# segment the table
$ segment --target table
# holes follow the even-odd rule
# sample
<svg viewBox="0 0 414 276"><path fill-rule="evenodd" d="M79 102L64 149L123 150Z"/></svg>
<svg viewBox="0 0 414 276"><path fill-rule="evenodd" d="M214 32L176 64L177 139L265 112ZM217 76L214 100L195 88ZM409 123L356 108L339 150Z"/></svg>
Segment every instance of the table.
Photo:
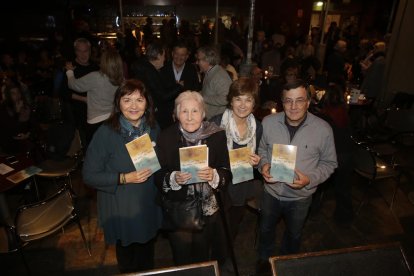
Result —
<svg viewBox="0 0 414 276"><path fill-rule="evenodd" d="M22 184L27 182L26 181L22 181L18 183L14 183L6 178L16 173L33 165L33 161L24 154L20 155L17 155L11 160L6 159L11 156L0 156L0 162L14 169L4 175L0 174L0 221L6 221L10 218L10 214L5 194L5 192L18 186Z"/></svg>

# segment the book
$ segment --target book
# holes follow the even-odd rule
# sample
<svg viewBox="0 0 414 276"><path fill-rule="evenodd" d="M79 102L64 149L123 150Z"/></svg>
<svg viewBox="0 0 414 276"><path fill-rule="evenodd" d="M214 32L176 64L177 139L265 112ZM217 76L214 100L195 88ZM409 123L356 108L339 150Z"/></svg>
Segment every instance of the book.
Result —
<svg viewBox="0 0 414 276"><path fill-rule="evenodd" d="M126 144L126 147L129 154L136 170L141 170L147 168L149 168L153 173L160 169L161 167L154 149L150 138L147 133L143 135Z"/></svg>
<svg viewBox="0 0 414 276"><path fill-rule="evenodd" d="M191 173L192 177L187 183L188 184L203 182L197 175L197 171L203 168L208 167L208 147L205 145L200 145L196 146L179 148L180 164L180 170L183 172L187 172Z"/></svg>
<svg viewBox="0 0 414 276"><path fill-rule="evenodd" d="M4 175L14 170L13 168L3 163L1 163L0 166L0 174L3 175Z"/></svg>
<svg viewBox="0 0 414 276"><path fill-rule="evenodd" d="M236 184L253 179L253 167L249 164L251 149L248 147L243 147L241 148L229 150L229 154L231 170L233 176L232 183Z"/></svg>
<svg viewBox="0 0 414 276"><path fill-rule="evenodd" d="M289 184L293 183L295 172L294 172L296 160L297 146L291 145L273 144L271 166L270 173L272 176L273 180L280 182L284 182Z"/></svg>
<svg viewBox="0 0 414 276"><path fill-rule="evenodd" d="M17 172L14 174L7 177L7 181L8 180L16 184L24 180L29 178L34 175L42 171L43 170L38 167L34 166L31 166L27 168Z"/></svg>

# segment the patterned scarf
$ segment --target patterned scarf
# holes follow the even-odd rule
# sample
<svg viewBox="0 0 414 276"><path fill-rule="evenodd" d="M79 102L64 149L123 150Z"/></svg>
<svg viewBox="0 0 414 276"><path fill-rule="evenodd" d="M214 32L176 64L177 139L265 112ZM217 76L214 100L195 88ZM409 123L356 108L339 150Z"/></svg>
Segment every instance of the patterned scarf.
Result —
<svg viewBox="0 0 414 276"><path fill-rule="evenodd" d="M213 134L222 130L223 129L219 128L216 124L206 121L203 121L200 127L197 131L190 133L184 130L180 124L179 128L183 136L186 141L193 145L197 145L200 141L207 138Z"/></svg>
<svg viewBox="0 0 414 276"><path fill-rule="evenodd" d="M121 127L121 134L125 141L127 143L141 136L146 133L150 134L150 127L146 122L145 116L141 117L140 123L137 127L133 126L121 113L119 120Z"/></svg>
<svg viewBox="0 0 414 276"><path fill-rule="evenodd" d="M254 115L250 114L247 118L247 130L246 137L240 137L237 127L236 123L233 117L233 111L227 108L223 114L220 126L226 130L227 144L228 150L233 149L233 142L240 145L247 145L251 150L254 153L256 149L256 123Z"/></svg>

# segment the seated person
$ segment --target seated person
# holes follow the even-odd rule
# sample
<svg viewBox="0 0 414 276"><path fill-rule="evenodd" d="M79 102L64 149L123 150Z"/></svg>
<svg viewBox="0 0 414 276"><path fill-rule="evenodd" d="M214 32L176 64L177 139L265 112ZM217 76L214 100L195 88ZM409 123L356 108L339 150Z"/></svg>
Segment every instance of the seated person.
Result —
<svg viewBox="0 0 414 276"><path fill-rule="evenodd" d="M5 87L4 94L4 100L0 106L0 126L2 130L2 134L0 140L0 146L2 151L9 154L24 153L30 150L32 146L30 140L34 122L31 115L31 108L24 96L23 98L21 87L17 81L12 81Z"/></svg>

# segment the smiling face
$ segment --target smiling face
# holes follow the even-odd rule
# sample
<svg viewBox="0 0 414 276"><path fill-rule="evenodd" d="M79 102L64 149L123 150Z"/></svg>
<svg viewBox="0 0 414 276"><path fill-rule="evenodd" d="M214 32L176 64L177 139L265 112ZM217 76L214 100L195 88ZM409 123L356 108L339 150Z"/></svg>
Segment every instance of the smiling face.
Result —
<svg viewBox="0 0 414 276"><path fill-rule="evenodd" d="M124 116L132 125L137 126L139 125L141 119L145 112L147 105L146 99L142 96L139 90L136 90L130 94L127 94L120 98L120 110L121 112Z"/></svg>
<svg viewBox="0 0 414 276"><path fill-rule="evenodd" d="M255 103L253 96L248 94L244 94L246 95L240 95L232 98L231 103L231 107L233 112L233 116L234 116L239 119L243 119L246 118L252 113Z"/></svg>
<svg viewBox="0 0 414 276"><path fill-rule="evenodd" d="M286 116L287 122L292 126L298 126L304 119L310 103L310 101L307 96L307 90L303 87L299 87L297 88L288 90L283 92L283 103L284 109Z"/></svg>
<svg viewBox="0 0 414 276"><path fill-rule="evenodd" d="M188 52L187 48L175 47L172 53L172 59L174 64L177 68L181 68L185 63L187 60L189 56L189 52Z"/></svg>
<svg viewBox="0 0 414 276"><path fill-rule="evenodd" d="M199 129L204 118L204 111L200 103L194 99L184 99L180 104L178 108L178 119L183 129L188 132L194 132Z"/></svg>

